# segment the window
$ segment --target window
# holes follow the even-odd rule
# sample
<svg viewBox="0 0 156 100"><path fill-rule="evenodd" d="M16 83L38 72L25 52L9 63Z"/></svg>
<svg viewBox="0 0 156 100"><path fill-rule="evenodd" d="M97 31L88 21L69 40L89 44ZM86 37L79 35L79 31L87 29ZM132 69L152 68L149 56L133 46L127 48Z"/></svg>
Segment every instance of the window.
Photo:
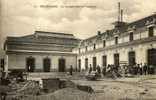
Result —
<svg viewBox="0 0 156 100"><path fill-rule="evenodd" d="M66 66L66 60L63 58L59 58L58 61L58 71L61 72L65 72Z"/></svg>
<svg viewBox="0 0 156 100"><path fill-rule="evenodd" d="M114 55L114 64L117 68L119 65L119 54L117 53L115 54Z"/></svg>
<svg viewBox="0 0 156 100"><path fill-rule="evenodd" d="M88 58L85 58L85 68L87 71L88 67Z"/></svg>
<svg viewBox="0 0 156 100"><path fill-rule="evenodd" d="M95 43L93 49L95 50L96 49L96 45Z"/></svg>
<svg viewBox="0 0 156 100"><path fill-rule="evenodd" d="M96 57L93 57L93 71L96 71L97 61Z"/></svg>
<svg viewBox="0 0 156 100"><path fill-rule="evenodd" d="M79 59L78 62L78 70L80 73L81 69L81 59Z"/></svg>
<svg viewBox="0 0 156 100"><path fill-rule="evenodd" d="M148 49L147 54L148 55L147 57L148 61L147 59L148 62L148 65L151 65L156 66L156 49Z"/></svg>
<svg viewBox="0 0 156 100"><path fill-rule="evenodd" d="M115 37L115 44L118 44L118 37Z"/></svg>
<svg viewBox="0 0 156 100"><path fill-rule="evenodd" d="M1 66L0 66L4 72L4 66L5 62L4 59L1 59L0 62Z"/></svg>
<svg viewBox="0 0 156 100"><path fill-rule="evenodd" d="M154 34L154 27L149 27L148 31L149 37L152 37Z"/></svg>
<svg viewBox="0 0 156 100"><path fill-rule="evenodd" d="M103 41L103 47L107 46L106 45L106 41L104 39Z"/></svg>
<svg viewBox="0 0 156 100"><path fill-rule="evenodd" d="M133 32L130 32L129 39L129 41L133 41Z"/></svg>
<svg viewBox="0 0 156 100"><path fill-rule="evenodd" d="M102 60L103 64L102 63L103 67L105 66L106 68L107 64L107 56L103 55L105 56L102 56Z"/></svg>
<svg viewBox="0 0 156 100"><path fill-rule="evenodd" d="M128 54L129 64L131 66L135 65L136 61L135 60L135 52L134 51L130 51Z"/></svg>
<svg viewBox="0 0 156 100"><path fill-rule="evenodd" d="M51 63L51 59L47 57L43 59L43 71L46 72L50 72Z"/></svg>
<svg viewBox="0 0 156 100"><path fill-rule="evenodd" d="M151 65L152 66L156 66L156 49L152 48L154 49L148 49L147 54L147 62L149 66ZM154 74L155 73L155 69L154 71L155 67L153 67L149 69L149 74Z"/></svg>
<svg viewBox="0 0 156 100"><path fill-rule="evenodd" d="M35 70L35 58L31 56L27 58L26 59L26 68L27 72L34 72Z"/></svg>
<svg viewBox="0 0 156 100"><path fill-rule="evenodd" d="M88 47L87 46L85 47L86 51L88 51Z"/></svg>
<svg viewBox="0 0 156 100"><path fill-rule="evenodd" d="M80 47L78 52L80 53Z"/></svg>

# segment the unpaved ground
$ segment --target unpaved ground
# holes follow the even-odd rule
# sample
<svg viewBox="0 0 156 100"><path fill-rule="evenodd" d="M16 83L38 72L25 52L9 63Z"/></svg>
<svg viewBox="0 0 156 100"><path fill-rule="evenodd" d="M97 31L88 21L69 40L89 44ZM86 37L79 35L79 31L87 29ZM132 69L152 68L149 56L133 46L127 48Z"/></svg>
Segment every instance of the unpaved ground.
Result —
<svg viewBox="0 0 156 100"><path fill-rule="evenodd" d="M89 86L91 86L94 91L93 93L88 93L84 91L82 91L72 86L70 86L71 84L65 88L61 89L51 93L44 93L46 94L36 96L34 95L26 96L29 98L17 99L14 100L18 100L59 100L156 100L156 75L150 75L146 76L136 76L132 78L116 78L118 79L104 78L100 79L97 81L89 81L84 78L70 78L74 76L71 76L67 79L72 81L74 85ZM27 90L25 91L28 92ZM6 99L9 100L11 99ZM31 84L30 86L32 86ZM27 94L29 93L25 93Z"/></svg>
<svg viewBox="0 0 156 100"><path fill-rule="evenodd" d="M101 79L97 81L79 80L72 80L77 84L85 85L89 85L94 89L96 96L96 100L156 100L156 77L155 75L153 76L139 76L132 78L128 78L112 79Z"/></svg>
<svg viewBox="0 0 156 100"><path fill-rule="evenodd" d="M28 98L24 98L21 100L95 100L95 96L92 94L86 93L88 92L81 91L75 88L63 88L65 89L61 89L56 91L52 93L44 94L46 95L34 96L29 96Z"/></svg>

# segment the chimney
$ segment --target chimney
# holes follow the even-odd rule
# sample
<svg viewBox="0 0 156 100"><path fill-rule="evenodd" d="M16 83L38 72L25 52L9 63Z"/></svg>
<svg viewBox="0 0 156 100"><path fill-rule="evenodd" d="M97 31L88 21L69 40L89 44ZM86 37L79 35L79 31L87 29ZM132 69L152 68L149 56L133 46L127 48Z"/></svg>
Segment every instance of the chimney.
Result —
<svg viewBox="0 0 156 100"><path fill-rule="evenodd" d="M38 38L38 31L35 31L35 35L34 33L35 38Z"/></svg>
<svg viewBox="0 0 156 100"><path fill-rule="evenodd" d="M127 24L126 22L123 22L123 9L121 9L121 6L119 1L118 3L118 20L117 21L112 24L114 24L114 28L120 28Z"/></svg>
<svg viewBox="0 0 156 100"><path fill-rule="evenodd" d="M106 30L106 34L107 32L109 35L110 30Z"/></svg>
<svg viewBox="0 0 156 100"><path fill-rule="evenodd" d="M101 31L98 31L97 34L100 35L101 35Z"/></svg>
<svg viewBox="0 0 156 100"><path fill-rule="evenodd" d="M123 22L123 9L121 9L121 22Z"/></svg>
<svg viewBox="0 0 156 100"><path fill-rule="evenodd" d="M120 2L118 2L118 22L120 22Z"/></svg>

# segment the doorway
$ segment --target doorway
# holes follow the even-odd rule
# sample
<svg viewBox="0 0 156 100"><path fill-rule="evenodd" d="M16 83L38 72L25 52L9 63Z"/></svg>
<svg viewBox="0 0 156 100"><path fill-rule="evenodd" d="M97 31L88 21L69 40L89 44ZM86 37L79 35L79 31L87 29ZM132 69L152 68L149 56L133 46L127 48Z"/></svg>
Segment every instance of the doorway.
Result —
<svg viewBox="0 0 156 100"><path fill-rule="evenodd" d="M4 72L5 69L4 66L5 62L4 59L1 59L0 62L1 65L0 66Z"/></svg>
<svg viewBox="0 0 156 100"><path fill-rule="evenodd" d="M59 70L58 68L59 72L65 72L65 64L66 66L65 62L66 63L64 58L60 58L59 61Z"/></svg>
<svg viewBox="0 0 156 100"><path fill-rule="evenodd" d="M78 62L78 72L82 71L81 70L81 59L79 59Z"/></svg>
<svg viewBox="0 0 156 100"><path fill-rule="evenodd" d="M88 70L88 58L85 58L85 69Z"/></svg>
<svg viewBox="0 0 156 100"><path fill-rule="evenodd" d="M155 73L156 61L156 49L149 49L147 52L147 60L149 68L148 71L149 74L154 74Z"/></svg>
<svg viewBox="0 0 156 100"><path fill-rule="evenodd" d="M46 72L50 72L51 63L49 58L47 57L48 58L44 58L43 61L43 71Z"/></svg>
<svg viewBox="0 0 156 100"><path fill-rule="evenodd" d="M97 61L96 62L96 57L93 57L93 71L96 71Z"/></svg>
<svg viewBox="0 0 156 100"><path fill-rule="evenodd" d="M147 57L149 58L147 58L148 60L148 65L156 66L156 49L149 49L148 52L147 56L148 55Z"/></svg>
<svg viewBox="0 0 156 100"><path fill-rule="evenodd" d="M30 57L26 58L26 70L29 72L34 72L35 68L35 58L33 57Z"/></svg>
<svg viewBox="0 0 156 100"><path fill-rule="evenodd" d="M115 54L114 55L114 65L117 67L119 67L119 54L117 53Z"/></svg>
<svg viewBox="0 0 156 100"><path fill-rule="evenodd" d="M128 54L129 65L132 66L136 64L135 57L135 52L134 51L130 51Z"/></svg>
<svg viewBox="0 0 156 100"><path fill-rule="evenodd" d="M107 65L107 56L105 55L103 56L102 57L102 63L103 67L106 67Z"/></svg>

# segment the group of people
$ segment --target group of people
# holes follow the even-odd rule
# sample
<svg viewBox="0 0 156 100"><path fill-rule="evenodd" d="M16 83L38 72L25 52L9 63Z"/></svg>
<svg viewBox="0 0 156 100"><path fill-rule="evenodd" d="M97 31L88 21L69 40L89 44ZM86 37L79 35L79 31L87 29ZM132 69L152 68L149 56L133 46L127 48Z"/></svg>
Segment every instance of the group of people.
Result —
<svg viewBox="0 0 156 100"><path fill-rule="evenodd" d="M106 73L106 67L103 67L101 70L101 67L99 65L95 67L92 67L91 63L88 70L89 75L92 71L96 71L98 74L102 74L105 75Z"/></svg>
<svg viewBox="0 0 156 100"><path fill-rule="evenodd" d="M88 71L89 75L92 71L96 71L98 74L102 74L103 76L107 76L105 75L109 72L120 73L122 71L124 72L122 73L129 74L127 73L134 75L144 75L151 74L155 74L155 67L151 65L147 65L146 63L143 64L142 63L138 64L130 65L116 66L112 64L108 64L107 66L100 67L99 65L95 66L92 66L91 63L88 69ZM73 69L72 64L69 69L69 74L72 75L73 75Z"/></svg>
<svg viewBox="0 0 156 100"><path fill-rule="evenodd" d="M100 67L98 64L97 67L94 67L92 68L91 63L89 69L88 73L92 73L90 72L94 71L98 72L97 73L102 75L105 76L109 73L113 73L112 72L117 74L115 75L117 75L119 67L120 66L116 66L112 64L108 64L107 66ZM94 68L94 70L93 69Z"/></svg>
<svg viewBox="0 0 156 100"><path fill-rule="evenodd" d="M151 65L147 65L145 62L144 64L140 63L140 64L129 65L121 66L116 66L112 64L109 64L106 66L101 67L98 65L95 67L90 64L88 71L88 73L92 73L90 72L95 71L99 74L102 74L104 76L109 72L120 73L122 68L127 75L128 73L134 75L144 75L151 74L155 74L155 67Z"/></svg>
<svg viewBox="0 0 156 100"><path fill-rule="evenodd" d="M147 65L145 62L144 64L140 63L141 64L136 64L129 66L131 65L128 66L129 72L130 73L136 75L144 75L151 74L155 74L155 67L151 65Z"/></svg>

